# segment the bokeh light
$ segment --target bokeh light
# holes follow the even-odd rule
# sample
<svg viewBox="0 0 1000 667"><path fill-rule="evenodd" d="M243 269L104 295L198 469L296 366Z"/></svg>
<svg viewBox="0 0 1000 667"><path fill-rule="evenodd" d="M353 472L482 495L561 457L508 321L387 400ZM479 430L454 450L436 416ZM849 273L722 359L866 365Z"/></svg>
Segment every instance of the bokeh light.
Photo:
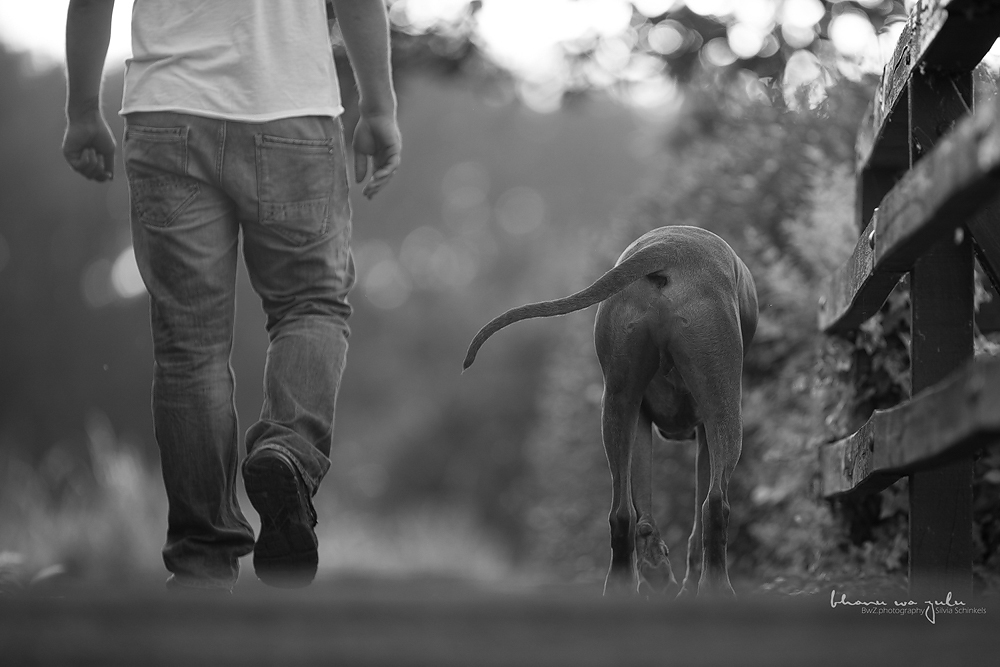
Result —
<svg viewBox="0 0 1000 667"><path fill-rule="evenodd" d="M447 244L444 236L438 229L425 225L416 228L408 234L402 242L399 257L402 265L412 277L415 287L430 288L435 287L439 280L434 270L435 256Z"/></svg>
<svg viewBox="0 0 1000 667"><path fill-rule="evenodd" d="M85 268L81 277L81 292L85 303L92 308L99 308L113 303L116 297L111 281L112 261L102 257L90 262Z"/></svg>
<svg viewBox="0 0 1000 667"><path fill-rule="evenodd" d="M145 287L137 265L133 247L130 246L121 252L112 265L110 277L112 286L119 297L126 299L132 298L145 293Z"/></svg>
<svg viewBox="0 0 1000 667"><path fill-rule="evenodd" d="M829 28L829 35L832 42L838 51L845 56L859 58L874 50L879 49L875 33L869 20L863 13L855 10L848 10L840 13L832 19Z"/></svg>
<svg viewBox="0 0 1000 667"><path fill-rule="evenodd" d="M793 51L807 49L821 55L825 67L853 79L880 71L887 61L902 20L899 4L887 0L633 0L389 0L394 22L411 33L424 26L447 38L469 37L487 58L514 74L513 81L494 86L508 103L515 95L526 107L546 114L560 109L567 93L597 89L640 110L649 108L655 98L670 106L675 98L661 80L676 76L685 81L699 63L712 69L733 67L742 61L759 76L783 78L782 69ZM725 43L714 41L720 28L725 31ZM690 13L704 18L692 22ZM905 1L908 10L914 3Z"/></svg>
<svg viewBox="0 0 1000 667"><path fill-rule="evenodd" d="M692 11L703 16L714 16L721 17L732 13L734 7L737 3L736 0L685 0L687 7Z"/></svg>
<svg viewBox="0 0 1000 667"><path fill-rule="evenodd" d="M781 27L781 33L783 38L788 45L797 49L802 49L810 45L815 39L817 35L814 28L809 26L799 26L792 24L783 24Z"/></svg>
<svg viewBox="0 0 1000 667"><path fill-rule="evenodd" d="M720 37L709 41L703 48L701 53L704 61L709 64L718 67L726 67L733 64L737 60L737 56L730 47L729 41L725 38Z"/></svg>
<svg viewBox="0 0 1000 667"><path fill-rule="evenodd" d="M756 27L744 22L738 22L728 26L727 35L730 48L734 54L743 59L748 59L757 55L764 46L766 33Z"/></svg>
<svg viewBox="0 0 1000 667"><path fill-rule="evenodd" d="M813 28L825 16L826 8L820 0L785 0L781 6L780 19L783 26L798 29Z"/></svg>
<svg viewBox="0 0 1000 667"><path fill-rule="evenodd" d="M783 94L787 104L793 108L797 108L803 100L810 108L821 102L825 95L826 76L823 68L817 56L808 50L797 50L789 59L785 68L782 85Z"/></svg>
<svg viewBox="0 0 1000 667"><path fill-rule="evenodd" d="M388 257L379 261L367 271L362 283L365 296L376 307L387 310L398 308L406 302L410 295L412 287L408 277L399 264L394 258Z"/></svg>
<svg viewBox="0 0 1000 667"><path fill-rule="evenodd" d="M91 308L101 308L122 300L128 300L147 293L138 268L132 246L128 246L113 261L103 257L93 260L85 267L81 276L80 287L84 302Z"/></svg>
<svg viewBox="0 0 1000 667"><path fill-rule="evenodd" d="M390 15L394 24L401 27L414 34L418 34L440 25L456 22L469 13L469 0L398 0L390 6Z"/></svg>
<svg viewBox="0 0 1000 667"><path fill-rule="evenodd" d="M625 93L629 102L635 110L650 112L657 117L669 116L681 107L682 97L679 86L673 78L663 76L633 83ZM636 154L641 155L647 154L651 147L646 145L640 147Z"/></svg>
<svg viewBox="0 0 1000 667"><path fill-rule="evenodd" d="M487 169L482 163L474 161L464 161L450 167L442 179L442 194L443 198L442 217L449 228L457 230L480 230L485 228L489 223L491 213L487 200L490 184L490 177Z"/></svg>
<svg viewBox="0 0 1000 667"><path fill-rule="evenodd" d="M471 208L485 202L490 185L490 177L488 171L484 165L477 161L464 161L451 166L442 178L442 193L448 206L460 209Z"/></svg>
<svg viewBox="0 0 1000 667"><path fill-rule="evenodd" d="M753 26L765 32L769 32L774 27L778 4L776 0L743 0L734 7L734 15L737 21Z"/></svg>
<svg viewBox="0 0 1000 667"><path fill-rule="evenodd" d="M670 55L682 48L685 44L685 34L687 30L678 21L667 19L655 25L649 29L646 39L652 50L663 55Z"/></svg>
<svg viewBox="0 0 1000 667"><path fill-rule="evenodd" d="M479 266L476 257L464 243L456 241L450 241L438 229L423 224L409 233L402 242L399 257L400 264L405 269L415 288L443 290L448 289L459 289L468 285L476 276Z"/></svg>
<svg viewBox="0 0 1000 667"><path fill-rule="evenodd" d="M631 4L622 0L485 0L477 16L478 38L487 52L500 63L515 72L537 82L559 74L563 55L559 44L587 38L609 37L620 34L628 28L631 20Z"/></svg>
<svg viewBox="0 0 1000 667"><path fill-rule="evenodd" d="M660 16L671 10L677 5L681 4L682 0L632 0L633 6L642 14L647 17L655 17Z"/></svg>
<svg viewBox="0 0 1000 667"><path fill-rule="evenodd" d="M515 236L520 236L528 234L538 229L545 223L547 214L546 204L542 195L535 189L524 186L518 186L505 191L498 199L495 206L495 215L499 226L508 233Z"/></svg>

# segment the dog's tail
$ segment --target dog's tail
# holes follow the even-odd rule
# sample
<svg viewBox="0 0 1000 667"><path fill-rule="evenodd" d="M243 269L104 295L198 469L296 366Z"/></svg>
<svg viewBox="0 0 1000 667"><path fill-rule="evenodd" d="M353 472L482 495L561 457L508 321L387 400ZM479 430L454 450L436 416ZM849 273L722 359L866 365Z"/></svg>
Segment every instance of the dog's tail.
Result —
<svg viewBox="0 0 1000 667"><path fill-rule="evenodd" d="M479 350L488 338L498 331L516 322L524 319L557 316L577 311L598 303L621 291L639 279L664 267L663 247L665 243L661 241L644 246L619 263L588 287L570 296L550 301L529 304L506 311L489 322L476 334L469 347L463 366L463 370L468 369L473 363Z"/></svg>

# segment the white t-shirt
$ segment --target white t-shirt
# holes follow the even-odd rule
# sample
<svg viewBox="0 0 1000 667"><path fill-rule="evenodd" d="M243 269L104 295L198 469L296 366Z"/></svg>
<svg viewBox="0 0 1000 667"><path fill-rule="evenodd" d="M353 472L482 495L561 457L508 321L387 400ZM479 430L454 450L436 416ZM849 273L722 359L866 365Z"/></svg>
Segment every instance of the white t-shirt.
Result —
<svg viewBox="0 0 1000 667"><path fill-rule="evenodd" d="M264 122L280 118L313 115L336 116L343 111L328 33L324 0L135 0L132 15L132 58L127 59L122 114L139 111L173 111L237 121Z"/></svg>

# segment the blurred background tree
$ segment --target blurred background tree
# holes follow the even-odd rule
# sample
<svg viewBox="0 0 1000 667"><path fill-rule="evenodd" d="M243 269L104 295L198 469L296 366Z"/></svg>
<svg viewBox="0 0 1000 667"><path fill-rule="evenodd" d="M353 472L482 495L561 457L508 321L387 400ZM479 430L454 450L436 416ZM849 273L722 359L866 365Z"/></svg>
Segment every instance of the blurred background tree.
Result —
<svg viewBox="0 0 1000 667"><path fill-rule="evenodd" d="M658 107L708 67L754 73L762 89L779 97L817 79L829 84L829 75L838 72L855 78L881 68L900 30L909 4L898 0L501 0L389 0L398 63L423 63L442 71L480 75L487 72L510 78L511 87L523 102L538 110L554 110L566 98L603 90L639 106Z"/></svg>
<svg viewBox="0 0 1000 667"><path fill-rule="evenodd" d="M747 363L745 452L734 482L733 551L735 570L749 582L805 590L839 568L903 571L897 505L877 510L868 527L894 516L881 537L869 530L858 546L813 488L818 443L848 432L877 396L898 401L906 369L897 369L899 346L867 367L895 369L892 380L866 384L851 375L858 349L885 349L882 329L855 346L817 347L814 304L819 279L853 247L853 135L910 4L891 0L388 0L406 155L395 182L373 202L355 197L354 247L359 274L349 360L338 409L333 465L319 498L327 567L425 567L472 573L534 571L566 580L598 581L606 570L609 479L599 434L600 375L591 345L592 311L520 325L493 339L471 372L459 374L466 344L481 324L507 307L568 294L606 270L629 241L655 225L703 225L725 237L749 264L761 294L762 322ZM63 74L36 57L0 48L0 139L8 157L0 168L0 447L0 551L24 551L41 565L73 555L85 570L99 546L75 533L39 547L39 504L57 514L87 498L96 515L135 504L136 488L154 494L156 459L148 409L151 360L145 297L130 252L127 189L120 164L109 188L78 179L61 160ZM234 359L240 424L248 427L259 411L264 337L260 307L241 270ZM670 442L657 449L657 510L669 545L682 554L693 513L691 447ZM161 523L115 520L127 525L145 569L163 538ZM109 68L104 101L119 134L120 68ZM337 45L349 133L356 116L349 64ZM126 503L97 502L129 488ZM1000 485L984 483L983 507ZM982 542L987 559L1000 530ZM107 484L124 473L133 484ZM161 514L144 504L142 517ZM404 536L386 543L385 531Z"/></svg>

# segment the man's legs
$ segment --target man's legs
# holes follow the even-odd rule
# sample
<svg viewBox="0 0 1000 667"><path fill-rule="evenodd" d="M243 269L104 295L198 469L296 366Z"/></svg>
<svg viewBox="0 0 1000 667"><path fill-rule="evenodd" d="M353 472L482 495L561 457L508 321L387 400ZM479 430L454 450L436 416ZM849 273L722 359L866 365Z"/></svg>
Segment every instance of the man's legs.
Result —
<svg viewBox="0 0 1000 667"><path fill-rule="evenodd" d="M316 570L317 548L311 499L328 469L336 400L347 352L349 306L346 295L356 280L349 246L351 229L346 166L340 121L324 117L300 117L259 124L228 123L229 142L241 158L231 159L223 177L239 206L244 236L244 255L251 282L262 301L269 340L264 376L264 399L260 418L245 435L248 455L243 468L248 495L261 516L262 528L255 548L254 567L261 580L279 585L303 585L312 580Z"/></svg>
<svg viewBox="0 0 1000 667"><path fill-rule="evenodd" d="M137 262L150 296L154 354L153 411L155 431L169 504L168 534L162 557L172 575L169 585L230 589L238 576L238 558L253 549L253 533L238 505L234 488L238 449L233 375L229 360L232 343L238 227L233 204L219 188L215 175L221 154L222 122L171 113L130 114L123 147L130 189L133 240Z"/></svg>

